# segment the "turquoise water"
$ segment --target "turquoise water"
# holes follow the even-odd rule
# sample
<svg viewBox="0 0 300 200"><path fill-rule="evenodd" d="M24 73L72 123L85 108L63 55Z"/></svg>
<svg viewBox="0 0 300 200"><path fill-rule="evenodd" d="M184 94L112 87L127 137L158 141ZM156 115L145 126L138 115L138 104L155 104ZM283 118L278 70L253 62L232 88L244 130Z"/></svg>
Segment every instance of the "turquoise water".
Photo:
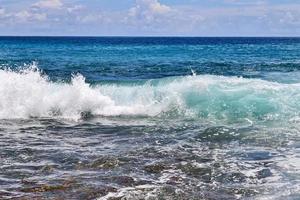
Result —
<svg viewBox="0 0 300 200"><path fill-rule="evenodd" d="M116 198L137 199L298 199L300 191L299 123L300 77L300 38L146 38L108 37L98 38L80 37L0 37L0 198L18 198L111 199Z"/></svg>

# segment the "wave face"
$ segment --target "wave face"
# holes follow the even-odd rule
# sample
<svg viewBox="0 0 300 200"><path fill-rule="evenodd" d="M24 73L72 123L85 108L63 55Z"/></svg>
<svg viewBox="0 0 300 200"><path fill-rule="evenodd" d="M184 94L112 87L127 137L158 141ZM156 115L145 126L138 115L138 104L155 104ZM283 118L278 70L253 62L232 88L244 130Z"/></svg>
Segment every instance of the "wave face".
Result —
<svg viewBox="0 0 300 200"><path fill-rule="evenodd" d="M238 122L249 121L288 120L296 119L299 115L300 84L287 84L272 82L256 79L247 79L235 77L229 77L206 75L178 77L150 80L142 84L121 85L117 84L105 84L91 85L87 83L82 75L74 75L70 83L52 82L34 66L17 72L8 69L0 71L0 119L39 117L57 117L79 119L87 113L96 116L118 116L122 115L131 116L160 117L164 118L181 117L214 121Z"/></svg>

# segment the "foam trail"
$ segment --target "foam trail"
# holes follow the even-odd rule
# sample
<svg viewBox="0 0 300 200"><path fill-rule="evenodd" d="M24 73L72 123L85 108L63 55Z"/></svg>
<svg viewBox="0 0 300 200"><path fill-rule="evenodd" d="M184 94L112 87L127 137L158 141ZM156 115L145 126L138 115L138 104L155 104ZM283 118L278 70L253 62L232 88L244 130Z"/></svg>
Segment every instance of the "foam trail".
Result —
<svg viewBox="0 0 300 200"><path fill-rule="evenodd" d="M108 84L92 86L86 83L83 76L77 75L73 77L71 83L59 83L49 81L46 76L42 76L39 70L35 66L18 72L8 70L0 70L0 118L4 119L38 117L58 117L75 119L79 119L83 113L89 113L93 115L112 116L126 115L131 116L185 117L189 118L216 121L236 122L240 121L293 120L298 118L299 114L300 84L287 84L271 82L255 79L248 79L233 77L227 77L206 75L166 78L168 79L151 80L141 85L124 85Z"/></svg>

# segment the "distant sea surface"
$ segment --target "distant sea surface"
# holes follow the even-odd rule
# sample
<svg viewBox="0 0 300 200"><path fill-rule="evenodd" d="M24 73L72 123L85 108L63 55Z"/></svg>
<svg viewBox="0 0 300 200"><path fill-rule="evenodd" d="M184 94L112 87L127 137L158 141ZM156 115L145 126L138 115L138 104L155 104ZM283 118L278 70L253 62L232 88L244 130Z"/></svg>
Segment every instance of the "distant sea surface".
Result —
<svg viewBox="0 0 300 200"><path fill-rule="evenodd" d="M300 38L228 38L166 37L0 37L0 199L167 199L300 199Z"/></svg>

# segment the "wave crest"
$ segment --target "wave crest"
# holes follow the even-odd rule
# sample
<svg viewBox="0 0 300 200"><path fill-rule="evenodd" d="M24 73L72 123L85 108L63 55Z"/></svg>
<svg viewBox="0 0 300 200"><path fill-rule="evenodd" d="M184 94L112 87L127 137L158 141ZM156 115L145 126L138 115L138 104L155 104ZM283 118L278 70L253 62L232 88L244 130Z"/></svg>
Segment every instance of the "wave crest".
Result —
<svg viewBox="0 0 300 200"><path fill-rule="evenodd" d="M229 77L206 75L166 78L167 79L150 80L143 84L128 85L106 84L92 86L86 82L82 75L74 75L70 83L64 83L52 82L34 66L17 72L8 69L0 70L0 118L3 119L36 117L57 117L78 119L87 113L90 115L113 116L125 115L129 116L170 117L180 117L198 119L203 119L211 121L220 120L230 122L264 120L285 119L294 119L299 116L300 84L285 84L255 79L247 79L235 77Z"/></svg>

